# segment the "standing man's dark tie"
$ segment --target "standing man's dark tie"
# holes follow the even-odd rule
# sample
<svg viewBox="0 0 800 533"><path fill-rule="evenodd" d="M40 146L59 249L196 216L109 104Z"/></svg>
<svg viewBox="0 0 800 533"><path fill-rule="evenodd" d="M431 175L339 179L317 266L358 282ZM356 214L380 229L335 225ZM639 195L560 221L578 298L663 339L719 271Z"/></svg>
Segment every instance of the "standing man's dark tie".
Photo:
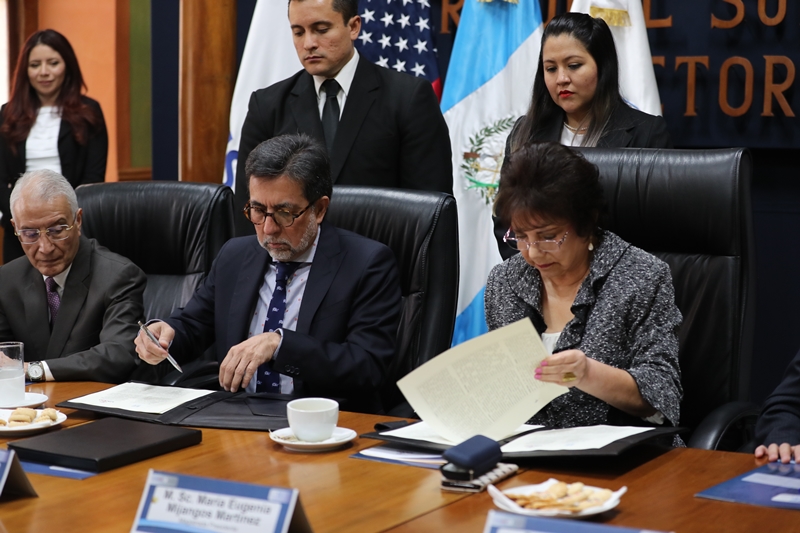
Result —
<svg viewBox="0 0 800 533"><path fill-rule="evenodd" d="M52 276L46 279L48 305L50 312L50 321L51 329L56 319L60 305L60 298L58 292L59 286Z"/></svg>
<svg viewBox="0 0 800 533"><path fill-rule="evenodd" d="M286 291L287 281L301 264L297 262L276 262L277 271L275 288L269 306L264 326L263 332L273 332L282 327L286 308ZM280 393L280 374L269 370L268 364L264 364L258 367L256 386L256 392L273 392Z"/></svg>
<svg viewBox="0 0 800 533"><path fill-rule="evenodd" d="M328 79L321 85L326 94L326 100L323 108L322 119L323 130L329 155L331 153L340 115L340 110L337 96L341 87L335 79Z"/></svg>

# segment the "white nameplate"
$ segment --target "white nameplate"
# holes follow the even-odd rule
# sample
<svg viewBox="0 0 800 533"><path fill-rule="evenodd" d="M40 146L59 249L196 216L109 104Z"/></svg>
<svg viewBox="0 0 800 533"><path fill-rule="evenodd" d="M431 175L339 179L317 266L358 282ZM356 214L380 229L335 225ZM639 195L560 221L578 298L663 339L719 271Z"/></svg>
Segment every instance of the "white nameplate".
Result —
<svg viewBox="0 0 800 533"><path fill-rule="evenodd" d="M193 533L265 533L312 532L299 500L299 490L242 483L156 471L150 469L131 533L165 533L170 532Z"/></svg>
<svg viewBox="0 0 800 533"><path fill-rule="evenodd" d="M26 475L14 450L0 449L0 496L3 500L19 497L37 497L38 495Z"/></svg>

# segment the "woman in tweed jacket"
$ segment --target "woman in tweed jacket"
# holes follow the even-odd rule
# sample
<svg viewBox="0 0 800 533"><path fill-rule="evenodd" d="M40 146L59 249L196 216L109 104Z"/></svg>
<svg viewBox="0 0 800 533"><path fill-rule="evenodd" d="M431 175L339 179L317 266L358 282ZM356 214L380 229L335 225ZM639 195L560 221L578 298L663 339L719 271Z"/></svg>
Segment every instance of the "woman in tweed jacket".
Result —
<svg viewBox="0 0 800 533"><path fill-rule="evenodd" d="M677 333L682 317L674 302L674 290L669 269L663 261L597 226L605 204L597 168L571 149L554 143L533 143L508 156L502 168L501 186L495 202L495 212L510 228L504 239L522 252L495 267L490 274L485 293L485 307L488 329L495 329L527 317L533 322L552 354L535 371L536 378L568 387L569 393L558 397L529 421L551 427L568 427L598 424L678 424L681 393Z"/></svg>

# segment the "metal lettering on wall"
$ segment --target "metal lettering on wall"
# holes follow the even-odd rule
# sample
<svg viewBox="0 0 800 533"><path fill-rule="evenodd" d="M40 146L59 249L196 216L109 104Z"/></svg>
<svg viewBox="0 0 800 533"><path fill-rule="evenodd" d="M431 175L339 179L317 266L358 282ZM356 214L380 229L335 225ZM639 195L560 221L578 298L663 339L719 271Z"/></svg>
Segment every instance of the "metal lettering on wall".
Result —
<svg viewBox="0 0 800 533"><path fill-rule="evenodd" d="M800 109L800 100L796 86L796 64L800 57L800 3L786 0L695 0L691 2L676 2L668 0L645 0L644 5L649 29L648 34L665 118L675 143L681 146L738 146L787 148L800 146L800 125L795 115Z"/></svg>

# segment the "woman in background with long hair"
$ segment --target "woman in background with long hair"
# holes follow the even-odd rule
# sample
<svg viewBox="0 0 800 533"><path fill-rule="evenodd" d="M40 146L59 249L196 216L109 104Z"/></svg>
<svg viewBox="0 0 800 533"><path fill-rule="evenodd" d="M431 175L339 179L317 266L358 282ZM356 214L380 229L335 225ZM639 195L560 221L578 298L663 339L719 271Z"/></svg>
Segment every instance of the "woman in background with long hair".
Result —
<svg viewBox="0 0 800 533"><path fill-rule="evenodd" d="M569 146L660 148L672 148L672 143L663 118L647 114L631 107L623 98L619 90L619 66L613 36L604 20L580 13L567 13L554 18L543 31L540 55L529 110L516 124L510 139L510 150L514 151L526 143L534 141L552 141Z"/></svg>
<svg viewBox="0 0 800 533"><path fill-rule="evenodd" d="M108 136L100 103L80 93L86 88L76 56L71 45L63 35L51 29L36 31L29 37L20 53L13 79L10 100L0 110L0 208L4 230L3 259L6 263L24 254L10 221L12 217L9 202L10 194L17 179L26 171L46 168L61 173L74 187L86 183L104 181L108 151Z"/></svg>

